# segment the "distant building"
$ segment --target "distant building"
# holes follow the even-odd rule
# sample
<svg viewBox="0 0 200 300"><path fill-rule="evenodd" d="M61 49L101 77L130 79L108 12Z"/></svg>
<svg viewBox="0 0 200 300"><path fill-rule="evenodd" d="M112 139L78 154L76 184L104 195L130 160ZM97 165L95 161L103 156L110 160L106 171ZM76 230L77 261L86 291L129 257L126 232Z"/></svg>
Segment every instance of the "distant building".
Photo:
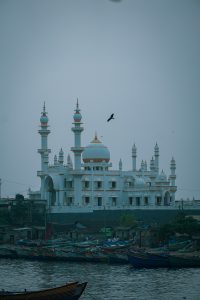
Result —
<svg viewBox="0 0 200 300"><path fill-rule="evenodd" d="M81 134L84 129L81 122L82 118L77 100L76 108L73 117L73 126L71 129L74 134L74 146L70 148L74 155L74 165L72 162L70 155L67 156L67 163L64 165L64 154L62 148L58 155L54 155L54 165L49 165L49 154L51 151L48 147L48 136L50 132L48 124L48 119L46 109L44 104L42 115L40 119L40 126L39 133L41 136L41 147L38 151L41 156L41 170L36 173L41 179L41 187L40 192L33 192L29 191L30 198L47 200L49 212L54 213L87 212L92 212L96 210L118 210L125 209L166 207L173 206L175 201L175 195L177 188L175 183L176 177L175 171L177 166L173 157L170 164L171 173L168 178L162 169L160 173L159 164L159 148L156 142L154 150L154 155L151 159L149 169L147 166L147 162L142 160L140 167L137 167L137 151L135 143L132 148L132 164L130 172L123 170L123 166L120 158L118 170L111 170L112 164L110 161L110 153L108 149L99 139L96 133L90 144L84 148L81 144Z"/></svg>

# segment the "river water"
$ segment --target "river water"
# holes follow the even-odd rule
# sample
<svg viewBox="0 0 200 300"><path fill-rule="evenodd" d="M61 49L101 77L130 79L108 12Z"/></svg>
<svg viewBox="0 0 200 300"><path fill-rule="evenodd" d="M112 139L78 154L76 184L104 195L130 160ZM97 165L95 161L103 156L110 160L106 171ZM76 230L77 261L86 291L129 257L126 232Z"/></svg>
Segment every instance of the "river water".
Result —
<svg viewBox="0 0 200 300"><path fill-rule="evenodd" d="M125 299L136 300L180 300L178 299L200 300L200 269L177 269L173 270L169 269L142 269L138 270L133 268L128 265L112 265L96 263L55 262L33 261L20 259L16 260L6 259L0 259L0 288L2 289L19 291L24 289L31 290L43 289L49 287L58 286L70 281L87 281L88 285L80 300L120 300Z"/></svg>

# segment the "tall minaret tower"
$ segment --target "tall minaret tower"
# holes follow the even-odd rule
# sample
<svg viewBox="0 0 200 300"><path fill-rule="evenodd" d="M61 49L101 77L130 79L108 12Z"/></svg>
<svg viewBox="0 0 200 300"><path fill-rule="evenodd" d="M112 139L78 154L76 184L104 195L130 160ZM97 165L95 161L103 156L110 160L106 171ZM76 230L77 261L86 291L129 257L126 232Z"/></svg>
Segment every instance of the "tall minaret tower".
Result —
<svg viewBox="0 0 200 300"><path fill-rule="evenodd" d="M61 148L59 152L59 160L58 160L60 165L63 165L64 159L64 154L62 148Z"/></svg>
<svg viewBox="0 0 200 300"><path fill-rule="evenodd" d="M77 101L75 112L73 118L74 120L73 125L74 123L74 127L72 127L72 131L74 132L74 147L71 148L71 149L74 153L74 172L75 170L74 179L74 204L78 206L82 205L81 204L81 189L82 191L81 184L81 154L84 149L85 148L81 147L81 132L84 130L82 126L81 128L81 121L82 117L80 111L78 102L78 98Z"/></svg>
<svg viewBox="0 0 200 300"><path fill-rule="evenodd" d="M159 148L157 144L157 142L154 148L154 154L155 158L154 162L155 168L156 173L159 173Z"/></svg>
<svg viewBox="0 0 200 300"><path fill-rule="evenodd" d="M170 173L170 178L171 186L175 186L176 174L175 173L176 167L176 163L173 157L172 157L170 165L171 175Z"/></svg>
<svg viewBox="0 0 200 300"><path fill-rule="evenodd" d="M122 161L120 157L119 166L119 170L122 171Z"/></svg>
<svg viewBox="0 0 200 300"><path fill-rule="evenodd" d="M150 162L150 171L153 172L155 167L153 155L152 158Z"/></svg>
<svg viewBox="0 0 200 300"><path fill-rule="evenodd" d="M135 143L132 148L132 170L135 171L136 171L136 163L137 153L137 149L135 145Z"/></svg>
<svg viewBox="0 0 200 300"><path fill-rule="evenodd" d="M74 153L74 169L76 170L80 170L81 168L81 154L84 149L85 148L81 147L81 132L84 130L82 126L81 128L81 121L82 117L80 111L78 102L78 98L77 101L75 112L73 117L74 119L74 123L73 121L74 127L72 127L72 131L74 132L74 147L71 148L71 149Z"/></svg>
<svg viewBox="0 0 200 300"><path fill-rule="evenodd" d="M43 110L40 120L40 128L38 132L41 136L41 149L38 149L38 153L40 153L41 157L41 171L38 171L38 175L41 179L41 199L45 199L44 188L45 172L48 166L49 158L49 154L51 151L52 150L48 149L48 135L50 132L50 130L48 128L48 119L46 110L45 105L45 103L44 102Z"/></svg>

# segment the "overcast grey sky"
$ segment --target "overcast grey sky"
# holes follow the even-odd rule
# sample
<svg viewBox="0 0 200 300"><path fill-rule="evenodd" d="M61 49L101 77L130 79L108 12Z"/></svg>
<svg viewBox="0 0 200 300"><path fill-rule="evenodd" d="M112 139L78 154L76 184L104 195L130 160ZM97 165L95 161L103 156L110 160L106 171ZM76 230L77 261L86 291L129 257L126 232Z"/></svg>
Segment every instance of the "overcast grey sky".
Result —
<svg viewBox="0 0 200 300"><path fill-rule="evenodd" d="M138 168L142 159L147 159L148 165L153 153L154 146L157 141L160 148L160 166L168 176L170 172L169 166L172 155L175 157L177 165L177 198L195 197L200 199L200 174L199 169L200 141L199 137L200 123L200 0L124 0L117 2L106 0L0 0L0 153L0 176L2 180L2 196L14 195L18 192L25 192L29 186L33 189L39 189L40 182L36 175L37 170L40 170L40 155L36 152L40 145L40 137L37 132L39 124L40 114L45 100L48 113L50 129L49 146L52 150L49 161L53 161L53 157L62 146L66 157L73 145L73 134L71 130L72 118L77 96L78 97L85 129L82 135L82 145L86 145L92 140L95 130L105 145L109 148L114 169L118 169L118 160L122 159L124 171L131 169L131 148L135 141L138 151ZM113 111L117 118L107 124L106 119Z"/></svg>

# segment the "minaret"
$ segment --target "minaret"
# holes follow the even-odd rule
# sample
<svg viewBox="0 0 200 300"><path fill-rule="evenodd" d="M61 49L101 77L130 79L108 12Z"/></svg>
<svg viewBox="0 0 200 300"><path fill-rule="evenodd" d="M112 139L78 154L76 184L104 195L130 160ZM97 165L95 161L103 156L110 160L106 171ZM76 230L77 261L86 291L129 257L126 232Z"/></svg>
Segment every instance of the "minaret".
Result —
<svg viewBox="0 0 200 300"><path fill-rule="evenodd" d="M54 166L58 165L57 156L56 154L54 157Z"/></svg>
<svg viewBox="0 0 200 300"><path fill-rule="evenodd" d="M63 165L64 159L64 154L62 148L61 148L59 152L59 159L58 160L60 165Z"/></svg>
<svg viewBox="0 0 200 300"><path fill-rule="evenodd" d="M171 186L175 186L175 182L176 176L175 172L176 168L176 163L173 157L172 157L170 165L171 174L170 175Z"/></svg>
<svg viewBox="0 0 200 300"><path fill-rule="evenodd" d="M157 144L157 142L154 148L155 163L155 169L156 173L159 173L159 148Z"/></svg>
<svg viewBox="0 0 200 300"><path fill-rule="evenodd" d="M72 131L74 132L74 147L71 148L71 149L74 153L74 169L76 170L80 170L81 168L81 154L84 149L85 148L81 147L81 132L84 130L82 126L81 128L81 121L82 117L80 111L78 102L78 98L77 101L75 112L73 117L74 119L74 123L73 121L74 127L72 127Z"/></svg>
<svg viewBox="0 0 200 300"><path fill-rule="evenodd" d="M145 159L144 166L144 171L147 171L147 161Z"/></svg>
<svg viewBox="0 0 200 300"><path fill-rule="evenodd" d="M69 154L68 153L67 160L67 166L71 169L73 169L73 166L71 158Z"/></svg>
<svg viewBox="0 0 200 300"><path fill-rule="evenodd" d="M122 171L122 161L120 157L119 166L119 170Z"/></svg>
<svg viewBox="0 0 200 300"><path fill-rule="evenodd" d="M150 162L150 171L153 172L154 170L154 159L152 155L152 158Z"/></svg>
<svg viewBox="0 0 200 300"><path fill-rule="evenodd" d="M136 163L137 153L137 149L135 145L135 143L132 148L132 170L135 171L136 171Z"/></svg>
<svg viewBox="0 0 200 300"><path fill-rule="evenodd" d="M144 161L142 159L141 164L141 171L144 171Z"/></svg>
<svg viewBox="0 0 200 300"><path fill-rule="evenodd" d="M45 102L44 104L42 113L40 120L40 128L38 132L41 136L41 149L38 149L38 153L40 153L41 157L41 171L38 172L38 175L41 179L41 199L45 199L44 190L44 184L45 172L48 166L49 160L49 154L51 151L52 150L48 149L48 135L50 132L50 130L48 128L48 119L46 110L45 106Z"/></svg>
<svg viewBox="0 0 200 300"><path fill-rule="evenodd" d="M80 111L78 102L78 98L77 101L75 112L73 117L74 119L74 127L72 127L72 131L74 132L74 145L71 149L74 153L74 201L75 206L79 206L81 205L82 197L81 192L82 188L81 181L81 154L84 149L81 145L81 132L83 131L83 127L81 127L81 121L82 117Z"/></svg>

